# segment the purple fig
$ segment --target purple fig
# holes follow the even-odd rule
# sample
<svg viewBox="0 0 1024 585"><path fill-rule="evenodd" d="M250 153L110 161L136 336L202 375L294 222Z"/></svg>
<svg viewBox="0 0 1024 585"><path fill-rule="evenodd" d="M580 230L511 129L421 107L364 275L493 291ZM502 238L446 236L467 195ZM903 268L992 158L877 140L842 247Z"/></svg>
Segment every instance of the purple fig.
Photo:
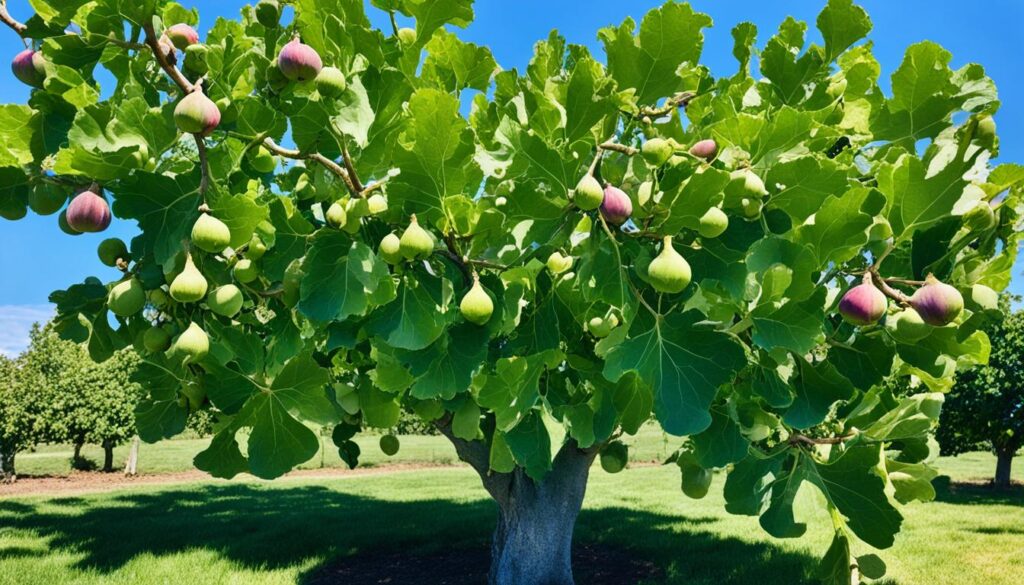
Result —
<svg viewBox="0 0 1024 585"><path fill-rule="evenodd" d="M910 299L910 304L918 313L925 322L933 326L944 326L955 320L960 314L964 307L964 300L960 292L955 288L939 281L934 276L929 274L925 281L925 285L918 289Z"/></svg>
<svg viewBox="0 0 1024 585"><path fill-rule="evenodd" d="M30 49L26 49L16 55L12 62L12 70L16 78L28 85L37 88L42 88L46 77L45 66L45 60L42 53Z"/></svg>
<svg viewBox="0 0 1024 585"><path fill-rule="evenodd" d="M705 139L696 143L691 147L689 152L694 156L708 160L714 159L717 154L718 149L717 144L714 139Z"/></svg>
<svg viewBox="0 0 1024 585"><path fill-rule="evenodd" d="M622 189L609 185L604 188L604 197L600 209L602 216L610 223L617 226L621 225L629 219L632 213L632 203L628 195Z"/></svg>
<svg viewBox="0 0 1024 585"><path fill-rule="evenodd" d="M177 49L184 51L190 46L199 43L199 34L190 26L183 23L178 23L166 29L165 34Z"/></svg>
<svg viewBox="0 0 1024 585"><path fill-rule="evenodd" d="M845 320L853 325L864 326L873 324L880 320L885 314L888 304L886 296L872 284L869 277L865 277L863 283L850 289L842 298L839 305L839 311Z"/></svg>
<svg viewBox="0 0 1024 585"><path fill-rule="evenodd" d="M179 129L183 132L205 136L209 135L220 123L222 115L216 104L203 93L201 87L197 89L183 98L176 107L174 113L174 119Z"/></svg>
<svg viewBox="0 0 1024 585"><path fill-rule="evenodd" d="M77 195L71 202L66 211L66 220L70 228L81 233L89 233L102 232L110 225L112 217L109 206L104 198L91 190L86 190Z"/></svg>
<svg viewBox="0 0 1024 585"><path fill-rule="evenodd" d="M323 65L321 58L313 48L302 43L299 39L295 38L287 44L281 51L278 58L278 65L280 70L286 78L292 81L307 81L315 79L322 69Z"/></svg>

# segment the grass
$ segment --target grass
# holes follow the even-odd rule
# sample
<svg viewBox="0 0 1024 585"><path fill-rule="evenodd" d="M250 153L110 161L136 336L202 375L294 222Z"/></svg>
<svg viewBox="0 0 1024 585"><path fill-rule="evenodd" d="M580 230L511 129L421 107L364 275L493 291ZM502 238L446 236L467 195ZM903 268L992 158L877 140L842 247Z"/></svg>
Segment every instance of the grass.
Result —
<svg viewBox="0 0 1024 585"><path fill-rule="evenodd" d="M168 486L140 485L131 490L79 496L0 499L0 583L95 584L234 583L277 584L307 582L330 559L370 553L428 554L442 547L473 548L487 542L496 514L471 470L455 467L338 479L309 479L213 481ZM802 492L798 505L810 527L806 538L788 541L770 539L753 519L724 513L720 475L706 500L693 501L680 494L675 467L635 467L613 477L595 469L577 531L577 541L626 548L636 557L651 560L666 571L664 579L646 585L748 583L780 585L811 583L817 560L829 544L828 520L812 514L812 491ZM1000 493L956 483L987 478L995 464L988 454L971 454L938 462L954 483L939 482L939 501L905 507L905 525L895 547L881 554L890 565L886 585L1018 584L1024 568L1024 496L1020 493ZM199 443L180 441L166 445L174 454L148 454L151 463L169 469L190 458ZM421 452L444 458L439 438L406 439L405 458ZM634 450L654 458L663 447L657 433L646 433ZM1019 465L1015 478L1024 479Z"/></svg>

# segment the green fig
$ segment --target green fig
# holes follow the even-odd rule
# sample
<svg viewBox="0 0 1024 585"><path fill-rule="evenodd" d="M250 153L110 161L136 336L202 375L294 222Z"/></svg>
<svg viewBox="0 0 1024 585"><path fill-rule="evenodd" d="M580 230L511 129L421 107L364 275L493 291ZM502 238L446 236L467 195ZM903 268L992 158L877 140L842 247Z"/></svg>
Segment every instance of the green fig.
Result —
<svg viewBox="0 0 1024 585"><path fill-rule="evenodd" d="M380 437L379 444L380 448L383 453L388 456L393 456L398 453L400 446L400 441L394 434L388 434Z"/></svg>
<svg viewBox="0 0 1024 585"><path fill-rule="evenodd" d="M587 325L588 331L596 338L601 339L607 337L611 332L619 323L618 318L613 314L606 317L594 317L590 319Z"/></svg>
<svg viewBox="0 0 1024 585"><path fill-rule="evenodd" d="M191 362L201 361L208 354L210 345L207 333L198 325L193 321L173 344L173 354L183 356L189 358Z"/></svg>
<svg viewBox="0 0 1024 585"><path fill-rule="evenodd" d="M698 232L701 237L710 239L717 238L727 230L728 226L728 217L722 210L717 207L712 207L700 218L699 223Z"/></svg>
<svg viewBox="0 0 1024 585"><path fill-rule="evenodd" d="M920 316L914 308L908 307L898 313L888 316L886 322L886 326L894 338L900 342L909 343L914 343L926 337L930 333L931 328Z"/></svg>
<svg viewBox="0 0 1024 585"><path fill-rule="evenodd" d="M176 302L187 303L197 302L204 298L207 292L208 284L205 278L195 265L192 259L191 255L187 255L184 268L174 279L170 285L170 295Z"/></svg>
<svg viewBox="0 0 1024 585"><path fill-rule="evenodd" d="M239 283L247 284L256 280L259 276L259 271L253 261L244 257L236 263L232 271L234 277Z"/></svg>
<svg viewBox="0 0 1024 585"><path fill-rule="evenodd" d="M555 250L549 257L546 263L547 267L552 274L561 274L571 269L573 265L573 258L564 256L559 252Z"/></svg>
<svg viewBox="0 0 1024 585"><path fill-rule="evenodd" d="M600 452L600 461L602 469L607 472L612 474L620 472L625 468L628 461L628 447L620 441L612 441L603 447Z"/></svg>
<svg viewBox="0 0 1024 585"><path fill-rule="evenodd" d="M28 211L28 207L24 198L17 196L12 196L8 197L5 193L4 197L0 197L0 217L12 221L16 221L26 217ZM64 212L61 216L64 217Z"/></svg>
<svg viewBox="0 0 1024 585"><path fill-rule="evenodd" d="M201 76L209 73L209 68L207 58L209 53L209 49L206 45L200 44L189 45L185 50L185 65L188 70Z"/></svg>
<svg viewBox="0 0 1024 585"><path fill-rule="evenodd" d="M388 209L388 203L386 198L382 195L378 194L374 194L367 199L367 204L369 215L377 215L384 212Z"/></svg>
<svg viewBox="0 0 1024 585"><path fill-rule="evenodd" d="M293 261L286 269L282 282L283 293L282 299L286 306L293 309L298 303L300 296L300 288L304 273L302 269L302 264L300 260Z"/></svg>
<svg viewBox="0 0 1024 585"><path fill-rule="evenodd" d="M401 43L405 45L410 45L414 44L417 38L417 34L414 28L404 27L398 30L398 38Z"/></svg>
<svg viewBox="0 0 1024 585"><path fill-rule="evenodd" d="M68 197L67 192L63 189L54 185L44 183L36 186L28 193L28 206L36 213L44 216L53 214L60 210L67 201Z"/></svg>
<svg viewBox="0 0 1024 585"><path fill-rule="evenodd" d="M474 282L472 287L468 293L464 296L460 304L460 311L463 317L468 321L477 325L485 325L490 319L494 310L493 302L487 292L481 285L478 278L474 278Z"/></svg>
<svg viewBox="0 0 1024 585"><path fill-rule="evenodd" d="M155 308L163 308L167 306L170 301L169 294L160 287L149 292L149 301Z"/></svg>
<svg viewBox="0 0 1024 585"><path fill-rule="evenodd" d="M768 192L762 179L750 169L740 169L730 173L731 185L736 184L744 197L755 199L759 199L768 194Z"/></svg>
<svg viewBox="0 0 1024 585"><path fill-rule="evenodd" d="M674 153L674 147L668 140L661 138L653 138L646 141L642 146L641 153L645 161L650 165L655 167L659 167L663 165L671 158Z"/></svg>
<svg viewBox="0 0 1024 585"><path fill-rule="evenodd" d="M276 169L278 162L275 156L263 145L248 151L247 156L249 163L256 172L262 174L267 174L272 172Z"/></svg>
<svg viewBox="0 0 1024 585"><path fill-rule="evenodd" d="M639 186L637 193L637 198L639 206L644 207L648 205L654 197L655 192L654 189L654 183L651 181L645 181Z"/></svg>
<svg viewBox="0 0 1024 585"><path fill-rule="evenodd" d="M119 282L109 291L107 304L110 310L116 315L123 317L127 317L135 314L141 311L144 307L146 303L146 295L144 289L137 279L130 277Z"/></svg>
<svg viewBox="0 0 1024 585"><path fill-rule="evenodd" d="M276 0L259 0L254 9L255 15L258 22L266 28L274 28L278 27L281 15L280 3Z"/></svg>
<svg viewBox="0 0 1024 585"><path fill-rule="evenodd" d="M410 224L400 238L400 250L402 255L408 260L423 259L430 255L433 251L434 247L434 242L432 236L420 226L415 215L410 218Z"/></svg>
<svg viewBox="0 0 1024 585"><path fill-rule="evenodd" d="M763 205L761 200L758 198L742 198L740 203L742 212L744 217L749 220L755 220L760 217Z"/></svg>
<svg viewBox="0 0 1024 585"><path fill-rule="evenodd" d="M379 256L387 263L393 265L401 263L403 259L401 251L401 245L399 237L392 233L388 233L381 241L379 245L378 252Z"/></svg>
<svg viewBox="0 0 1024 585"><path fill-rule="evenodd" d="M231 234L227 224L207 213L202 213L195 223L191 232L191 239L193 244L202 250L214 254L223 252L230 244Z"/></svg>
<svg viewBox="0 0 1024 585"><path fill-rule="evenodd" d="M227 124L231 124L237 121L238 114L238 110L228 97L224 97L214 102L218 109L222 114L222 123Z"/></svg>
<svg viewBox="0 0 1024 585"><path fill-rule="evenodd" d="M178 127L182 132L205 136L209 135L221 123L221 114L216 104L205 95L198 86L196 90L188 94L179 102L174 111L174 119Z"/></svg>
<svg viewBox="0 0 1024 585"><path fill-rule="evenodd" d="M237 315L243 305L244 299L243 295L240 289L232 283L219 287L210 292L206 300L209 309L214 313L225 317L232 318Z"/></svg>
<svg viewBox="0 0 1024 585"><path fill-rule="evenodd" d="M256 235L253 235L248 245L245 256L251 260L256 261L260 260L267 252L267 248L260 237Z"/></svg>
<svg viewBox="0 0 1024 585"><path fill-rule="evenodd" d="M576 187L573 199L576 206L583 211L590 211L598 208L604 202L604 189L596 178L590 174L586 174L580 181Z"/></svg>
<svg viewBox="0 0 1024 585"><path fill-rule="evenodd" d="M344 94L347 88L347 81L343 72L339 68L327 66L323 68L317 76L315 81L318 92L324 97L329 98L337 98Z"/></svg>
<svg viewBox="0 0 1024 585"><path fill-rule="evenodd" d="M997 129L996 124L992 116L985 116L979 119L975 133L975 136L985 148L992 148L995 144L997 133Z"/></svg>
<svg viewBox="0 0 1024 585"><path fill-rule="evenodd" d="M330 226L341 229L347 222L347 216L344 205L340 202L333 202L325 213L325 220Z"/></svg>
<svg viewBox="0 0 1024 585"><path fill-rule="evenodd" d="M665 236L661 253L648 265L648 279L655 290L664 293L678 293L685 289L691 282L691 268L684 258L674 250L671 236Z"/></svg>
<svg viewBox="0 0 1024 585"><path fill-rule="evenodd" d="M171 341L171 336L168 331L161 327L154 326L147 329L143 335L143 345L148 352L153 354L166 351L170 347Z"/></svg>
<svg viewBox="0 0 1024 585"><path fill-rule="evenodd" d="M126 244L120 238L110 238L102 241L97 250L100 261L105 265L111 267L116 267L119 259L128 259L128 252Z"/></svg>

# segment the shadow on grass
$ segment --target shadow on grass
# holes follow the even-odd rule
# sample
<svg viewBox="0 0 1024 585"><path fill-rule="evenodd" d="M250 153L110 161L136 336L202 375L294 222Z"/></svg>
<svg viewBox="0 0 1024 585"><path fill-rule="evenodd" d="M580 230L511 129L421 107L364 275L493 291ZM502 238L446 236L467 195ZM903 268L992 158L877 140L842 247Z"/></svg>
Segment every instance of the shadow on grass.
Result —
<svg viewBox="0 0 1024 585"><path fill-rule="evenodd" d="M949 476L940 476L933 481L933 485L936 491L936 501L955 504L988 505L1024 505L1024 485L1015 484L1009 488L1003 489L996 488L989 483L953 482Z"/></svg>
<svg viewBox="0 0 1024 585"><path fill-rule="evenodd" d="M419 558L465 550L466 566L487 567L487 545L497 513L490 501L386 501L343 493L320 486L271 489L245 484L225 486L193 486L150 493L128 493L100 499L83 511L0 501L0 524L13 529L31 531L47 539L48 550L70 550L82 555L75 568L114 572L139 554L168 555L196 549L215 551L225 559L254 570L312 566L301 578L301 583L330 583L329 574L349 565L360 566L377 559L401 557ZM583 563L606 550L656 569L657 578L640 581L649 585L747 583L762 585L815 583L810 577L818 560L765 543L752 543L716 535L714 518L683 518L623 508L584 511L578 522L575 541L584 549ZM419 572L413 580L389 580L395 585L475 582L442 580L436 572ZM359 569L379 580L395 570L390 560ZM348 578L343 581L350 585L383 581ZM46 553L19 549L12 552L17 556ZM448 573L460 569L457 561ZM608 583L634 583L611 579Z"/></svg>

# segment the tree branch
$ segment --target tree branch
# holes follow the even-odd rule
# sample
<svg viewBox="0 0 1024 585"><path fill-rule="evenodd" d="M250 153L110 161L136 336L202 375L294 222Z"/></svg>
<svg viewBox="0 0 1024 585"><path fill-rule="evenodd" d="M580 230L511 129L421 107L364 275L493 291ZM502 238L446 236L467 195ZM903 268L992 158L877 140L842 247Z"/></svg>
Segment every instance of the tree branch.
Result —
<svg viewBox="0 0 1024 585"><path fill-rule="evenodd" d="M663 106L659 107L641 107L639 111L641 116L645 116L653 118L658 118L668 114L681 107L685 108L697 95L695 92L686 91L679 92L668 98Z"/></svg>
<svg viewBox="0 0 1024 585"><path fill-rule="evenodd" d="M480 476L485 488L500 505L506 505L509 494L512 474L492 472L489 465L490 455L490 448L486 442L477 440L473 441L467 441L455 436L452 427L453 416L447 412L442 418L434 422L435 427L453 444L460 459L470 465Z"/></svg>
<svg viewBox="0 0 1024 585"><path fill-rule="evenodd" d="M13 18L9 13L7 9L6 0L0 0L0 22L1 22L15 31L18 35L23 37L27 29L27 26Z"/></svg>
<svg viewBox="0 0 1024 585"><path fill-rule="evenodd" d="M349 176L356 195L361 197L365 189L359 179L350 155L346 145L343 142L342 147L342 152L344 164Z"/></svg>
<svg viewBox="0 0 1024 585"><path fill-rule="evenodd" d="M598 149L601 151L612 151L621 153L629 156L633 156L639 153L639 149L609 141L598 145Z"/></svg>
<svg viewBox="0 0 1024 585"><path fill-rule="evenodd" d="M146 35L145 42L153 53L155 58L160 66L172 79L179 88L185 93L191 93L194 89L192 84L188 81L177 67L169 62L160 46L155 31L151 22L146 22L143 26Z"/></svg>
<svg viewBox="0 0 1024 585"><path fill-rule="evenodd" d="M854 438L857 434L851 434L838 437L812 438L798 433L793 435L789 439L790 445L804 444L809 446L824 445L835 445L843 443Z"/></svg>

